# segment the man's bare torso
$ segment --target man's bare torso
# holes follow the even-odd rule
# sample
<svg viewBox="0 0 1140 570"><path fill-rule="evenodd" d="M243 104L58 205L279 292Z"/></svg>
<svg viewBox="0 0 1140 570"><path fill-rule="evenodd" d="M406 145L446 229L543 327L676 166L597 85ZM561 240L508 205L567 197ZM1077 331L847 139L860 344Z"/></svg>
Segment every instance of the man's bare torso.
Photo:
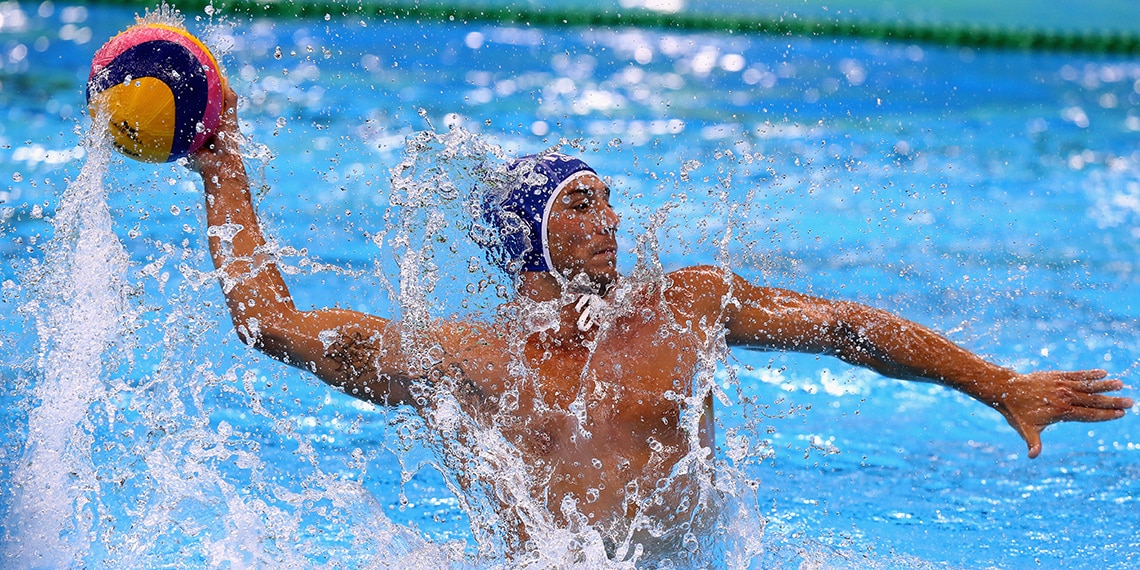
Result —
<svg viewBox="0 0 1140 570"><path fill-rule="evenodd" d="M563 517L564 500L572 502L576 510L599 528L619 531L654 498L654 490L698 441L705 446L711 445L711 429L692 430L681 425L701 351L706 349L708 334L718 326L710 314L700 315L682 276L636 285L620 306L609 313L599 328L585 333L565 326L530 332L513 323L491 328L467 326L463 335L443 334L464 346L444 347L445 359L439 366L451 370L462 369L467 390L459 390L461 406L480 424L495 428L514 446L529 469L532 496L557 517ZM704 404L702 428L711 421L711 406Z"/></svg>

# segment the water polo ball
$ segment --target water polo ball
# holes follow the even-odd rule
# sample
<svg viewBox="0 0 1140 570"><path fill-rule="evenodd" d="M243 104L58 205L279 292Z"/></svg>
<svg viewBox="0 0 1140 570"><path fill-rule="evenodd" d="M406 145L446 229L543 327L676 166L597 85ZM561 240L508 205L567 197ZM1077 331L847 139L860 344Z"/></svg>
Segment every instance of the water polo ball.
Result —
<svg viewBox="0 0 1140 570"><path fill-rule="evenodd" d="M164 162L176 160L197 150L212 136L220 120L224 96L221 75L217 62L206 46L191 34L177 26L158 24L139 24L110 39L94 56L87 87L89 111L95 120L107 120L114 146L125 155L147 162Z"/></svg>

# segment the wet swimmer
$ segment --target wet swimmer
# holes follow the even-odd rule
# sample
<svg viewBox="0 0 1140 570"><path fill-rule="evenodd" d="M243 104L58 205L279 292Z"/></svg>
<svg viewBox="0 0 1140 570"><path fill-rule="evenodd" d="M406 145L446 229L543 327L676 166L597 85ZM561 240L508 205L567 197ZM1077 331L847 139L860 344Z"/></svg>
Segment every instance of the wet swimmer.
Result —
<svg viewBox="0 0 1140 570"><path fill-rule="evenodd" d="M1096 422L1121 418L1133 401L1107 394L1123 387L1102 370L1017 372L982 359L923 326L871 307L755 285L719 267L690 266L641 283L618 274L616 232L619 223L606 183L581 159L555 154L523 158L512 165L513 181L486 203L484 220L508 235L492 246L492 257L515 278L517 298L505 304L491 322L434 322L416 326L344 309L298 310L277 267L267 253L237 143L236 95L228 91L224 119L214 140L192 156L191 165L204 179L210 248L237 333L243 341L279 360L308 371L353 396L385 406L408 405L430 419L432 400L414 397L436 389L448 392L474 426L495 429L526 473L522 492L511 477L457 473L461 485L493 488L509 547L526 553L543 523L579 532L584 526L597 532L611 557L622 559L685 547L670 529L700 527L698 520L716 508L685 495L711 478L712 434L713 398L693 392L693 379L713 361L720 346L826 354L893 378L935 383L954 388L999 411L1027 444L1030 458L1041 453L1041 430L1060 421ZM414 357L418 346L432 346L430 360ZM475 453L489 453L479 438Z"/></svg>

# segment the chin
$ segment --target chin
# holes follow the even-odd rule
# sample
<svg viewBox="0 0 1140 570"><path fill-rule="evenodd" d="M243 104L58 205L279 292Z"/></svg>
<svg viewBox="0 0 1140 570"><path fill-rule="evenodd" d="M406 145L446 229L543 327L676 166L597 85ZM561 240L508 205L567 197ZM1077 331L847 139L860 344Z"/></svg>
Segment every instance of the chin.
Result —
<svg viewBox="0 0 1140 570"><path fill-rule="evenodd" d="M588 285L592 286L598 289L603 293L617 281L619 277L615 264L611 263L586 264L573 270L562 272L562 275L570 275L569 280L578 283L579 286Z"/></svg>
<svg viewBox="0 0 1140 570"><path fill-rule="evenodd" d="M602 272L596 272L588 274L592 282L598 286L603 292L617 281L618 275L615 269L611 268Z"/></svg>

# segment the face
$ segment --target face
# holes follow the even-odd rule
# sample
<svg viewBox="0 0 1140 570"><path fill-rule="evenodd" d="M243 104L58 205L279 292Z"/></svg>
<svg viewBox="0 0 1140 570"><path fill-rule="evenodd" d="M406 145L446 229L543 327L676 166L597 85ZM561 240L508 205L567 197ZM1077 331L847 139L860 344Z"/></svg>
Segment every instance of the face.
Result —
<svg viewBox="0 0 1140 570"><path fill-rule="evenodd" d="M568 278L584 272L592 281L605 288L617 279L616 259L617 253L616 230L620 219L610 204L610 191L604 182L594 174L585 174L575 179L564 188L551 207L547 223L547 235L551 261L555 270Z"/></svg>

